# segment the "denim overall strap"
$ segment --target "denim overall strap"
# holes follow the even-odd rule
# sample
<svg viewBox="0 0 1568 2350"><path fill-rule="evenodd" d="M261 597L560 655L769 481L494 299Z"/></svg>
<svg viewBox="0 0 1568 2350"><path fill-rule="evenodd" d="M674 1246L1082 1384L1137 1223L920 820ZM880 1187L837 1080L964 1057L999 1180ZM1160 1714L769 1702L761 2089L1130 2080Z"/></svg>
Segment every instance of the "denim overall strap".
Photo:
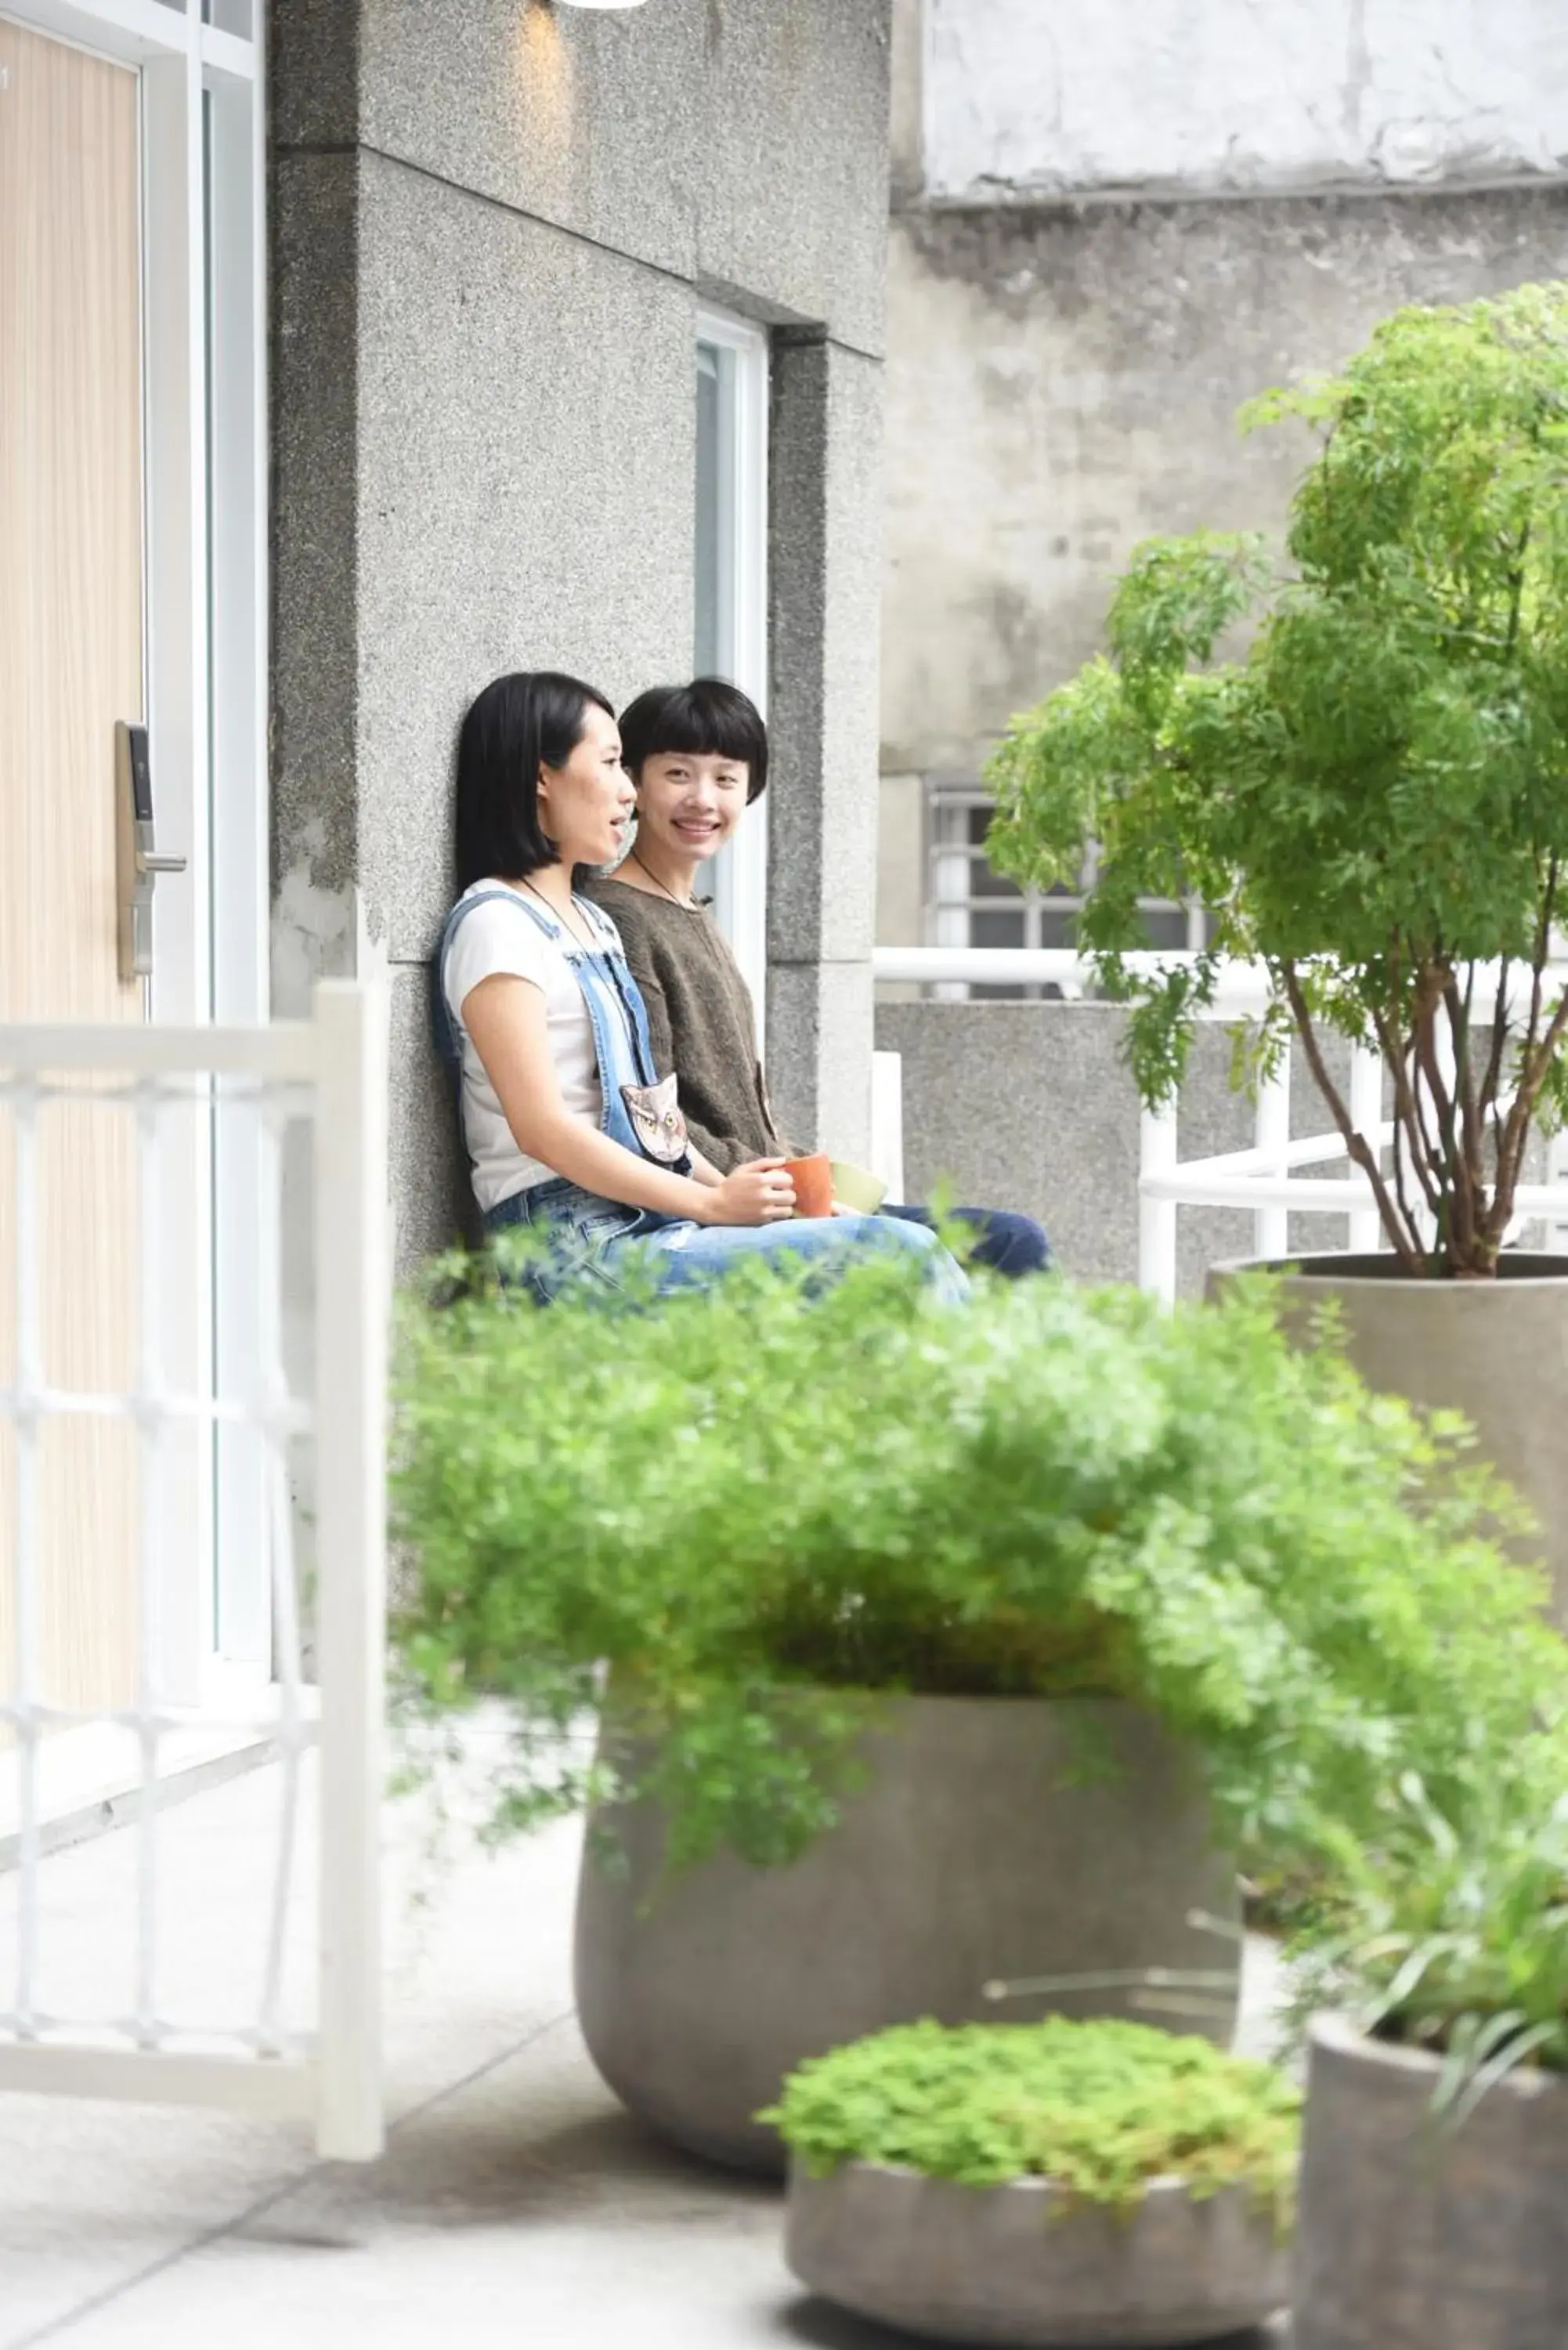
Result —
<svg viewBox="0 0 1568 2350"><path fill-rule="evenodd" d="M444 967L452 937L467 912L490 899L505 898L529 917L540 931L559 948L581 988L593 1035L602 1097L601 1131L639 1158L647 1158L625 1106L620 1087L657 1082L643 998L607 918L588 900L575 897L573 902L601 943L595 949L584 948L543 905L535 905L518 890L499 885L460 902L449 917L437 962L438 983L433 994L461 1073L461 1047L445 998ZM441 1028L437 1017L437 1044L441 1048ZM688 1171L689 1160L671 1171Z"/></svg>
<svg viewBox="0 0 1568 2350"><path fill-rule="evenodd" d="M489 888L460 901L448 914L431 969L431 1015L432 1037L437 1055L447 1069L461 1106L462 1043L446 994L445 982L447 957L455 934L464 919L481 904L501 899L521 903L515 891L504 887Z"/></svg>

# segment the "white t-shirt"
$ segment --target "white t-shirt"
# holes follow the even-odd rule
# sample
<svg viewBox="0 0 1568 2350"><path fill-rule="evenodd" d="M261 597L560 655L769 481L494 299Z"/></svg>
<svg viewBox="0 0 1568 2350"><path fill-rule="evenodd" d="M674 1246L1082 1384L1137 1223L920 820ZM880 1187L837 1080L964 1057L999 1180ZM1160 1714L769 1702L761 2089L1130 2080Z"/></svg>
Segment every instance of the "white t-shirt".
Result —
<svg viewBox="0 0 1568 2350"><path fill-rule="evenodd" d="M548 1038L564 1106L569 1114L597 1127L602 1116L602 1097L593 1031L581 986L560 943L546 935L528 911L521 891L478 905L459 925L445 961L443 984L448 1006L461 1039L462 1121L476 1201L484 1212L525 1188L550 1179L555 1170L520 1151L492 1083L462 1021L462 1001L483 979L498 974L520 977L537 986L545 995ZM463 898L508 887L492 879L473 884ZM610 943L615 926L596 908Z"/></svg>

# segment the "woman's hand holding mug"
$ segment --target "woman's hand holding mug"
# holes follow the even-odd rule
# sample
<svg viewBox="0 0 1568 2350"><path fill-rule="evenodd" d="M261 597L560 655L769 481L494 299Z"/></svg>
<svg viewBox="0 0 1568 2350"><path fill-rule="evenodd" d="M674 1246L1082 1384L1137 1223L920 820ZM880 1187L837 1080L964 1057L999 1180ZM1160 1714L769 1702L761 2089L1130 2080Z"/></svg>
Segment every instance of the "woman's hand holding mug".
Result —
<svg viewBox="0 0 1568 2350"><path fill-rule="evenodd" d="M704 1222L719 1225L757 1226L786 1219L794 1214L795 1191L782 1158L768 1158L747 1162L732 1170L706 1193Z"/></svg>

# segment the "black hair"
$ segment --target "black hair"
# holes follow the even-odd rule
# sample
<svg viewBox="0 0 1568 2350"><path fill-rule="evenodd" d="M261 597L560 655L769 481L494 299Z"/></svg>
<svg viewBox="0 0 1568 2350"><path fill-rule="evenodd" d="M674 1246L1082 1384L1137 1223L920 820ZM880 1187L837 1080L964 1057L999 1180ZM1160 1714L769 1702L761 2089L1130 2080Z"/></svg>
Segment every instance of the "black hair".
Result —
<svg viewBox="0 0 1568 2350"><path fill-rule="evenodd" d="M661 754L719 757L748 764L748 805L765 789L768 769L768 735L762 716L749 697L728 681L713 678L700 678L684 686L650 688L629 704L620 719L624 764L635 780L647 758Z"/></svg>
<svg viewBox="0 0 1568 2350"><path fill-rule="evenodd" d="M594 687L557 671L513 672L494 680L475 697L462 722L458 742L455 819L457 882L460 891L486 876L522 877L558 861L557 852L540 823L537 795L539 766L563 767L583 738L585 714L591 704L615 718L612 703Z"/></svg>

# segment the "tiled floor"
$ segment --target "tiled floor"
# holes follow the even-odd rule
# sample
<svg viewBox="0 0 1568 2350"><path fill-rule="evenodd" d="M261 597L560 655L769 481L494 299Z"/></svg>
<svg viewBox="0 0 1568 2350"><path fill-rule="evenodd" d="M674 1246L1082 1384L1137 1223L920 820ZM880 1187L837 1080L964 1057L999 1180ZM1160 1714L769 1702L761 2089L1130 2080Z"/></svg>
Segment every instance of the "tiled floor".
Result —
<svg viewBox="0 0 1568 2350"><path fill-rule="evenodd" d="M622 2112L592 2073L570 2014L568 1950L576 1836L560 1828L493 1858L460 1845L444 1865L415 1857L408 1835L389 1917L389 2070L396 2120L386 2156L365 2168L315 2164L303 2130L214 2115L0 2097L0 2350L59 2340L76 2350L611 2350L895 2349L903 2340L802 2299L779 2259L779 2195L668 2150ZM171 1970L165 1998L217 2013L254 1975L257 1903L269 1865L275 1775L265 1770L202 1795L169 1815L162 1831ZM51 1859L45 1960L78 2002L123 1962L124 1890L134 1837L123 1831ZM1252 2033L1263 2030L1272 1984L1264 1951L1253 1951L1247 2003ZM0 1879L0 1969L4 1944L13 1879Z"/></svg>

